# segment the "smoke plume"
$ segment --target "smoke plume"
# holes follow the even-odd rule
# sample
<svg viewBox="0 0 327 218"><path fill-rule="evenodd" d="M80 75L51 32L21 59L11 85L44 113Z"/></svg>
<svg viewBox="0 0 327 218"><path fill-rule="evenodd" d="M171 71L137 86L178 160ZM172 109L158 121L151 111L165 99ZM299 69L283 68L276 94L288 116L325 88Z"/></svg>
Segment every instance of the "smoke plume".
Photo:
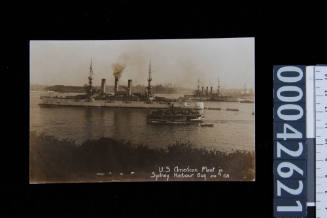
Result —
<svg viewBox="0 0 327 218"><path fill-rule="evenodd" d="M118 63L114 63L112 66L113 72L114 77L117 79L119 79L120 78L122 73L126 66L123 64Z"/></svg>

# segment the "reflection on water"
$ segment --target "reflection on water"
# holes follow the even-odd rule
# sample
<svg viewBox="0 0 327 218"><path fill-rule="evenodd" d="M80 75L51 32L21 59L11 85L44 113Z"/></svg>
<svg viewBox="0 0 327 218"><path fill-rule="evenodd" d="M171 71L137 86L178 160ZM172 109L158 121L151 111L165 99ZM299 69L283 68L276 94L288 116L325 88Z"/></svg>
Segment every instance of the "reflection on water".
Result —
<svg viewBox="0 0 327 218"><path fill-rule="evenodd" d="M195 146L214 148L221 150L239 149L246 150L254 150L254 117L252 113L254 110L254 104L247 104L228 102L205 102L206 106L218 107L222 110L205 110L204 113L206 122L215 124L214 127L201 127L197 125L177 126L153 125L147 124L146 120L146 116L149 111L142 109L96 108L70 107L39 107L38 103L40 94L33 92L31 95L31 115L30 123L31 131L41 132L61 138L67 138L72 139L80 143L88 139L97 139L103 137L110 137L118 140L129 141L135 144L142 144L157 148L164 147L177 141L189 141ZM226 111L225 108L238 108L240 111Z"/></svg>

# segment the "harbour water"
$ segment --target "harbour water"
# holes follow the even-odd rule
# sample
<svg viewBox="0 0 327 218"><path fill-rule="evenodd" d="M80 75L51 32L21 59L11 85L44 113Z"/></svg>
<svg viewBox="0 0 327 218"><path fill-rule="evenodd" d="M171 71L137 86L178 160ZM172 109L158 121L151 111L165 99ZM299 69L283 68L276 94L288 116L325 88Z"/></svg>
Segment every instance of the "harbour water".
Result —
<svg viewBox="0 0 327 218"><path fill-rule="evenodd" d="M254 104L231 102L205 102L205 106L219 108L222 110L204 110L205 122L214 124L214 127L202 127L198 125L168 125L155 125L147 124L146 117L150 110L140 109L108 108L61 107L41 107L38 105L42 92L30 92L30 131L34 131L53 136L60 139L64 138L75 141L78 144L90 139L98 139L102 137L107 137L136 144L141 144L146 145L152 148L164 148L178 141L185 142L189 142L194 146L199 147L212 148L223 151L242 150L253 151L255 147L254 125L255 117L252 113L254 112ZM227 108L237 109L240 111L226 111ZM164 95L167 97L177 97L177 95Z"/></svg>

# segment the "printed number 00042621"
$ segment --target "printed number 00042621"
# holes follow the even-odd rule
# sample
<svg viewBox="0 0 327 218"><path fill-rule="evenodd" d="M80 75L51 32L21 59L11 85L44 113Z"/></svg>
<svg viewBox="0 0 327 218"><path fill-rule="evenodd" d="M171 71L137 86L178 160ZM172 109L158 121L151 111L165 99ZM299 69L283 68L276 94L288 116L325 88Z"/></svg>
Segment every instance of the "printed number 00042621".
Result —
<svg viewBox="0 0 327 218"><path fill-rule="evenodd" d="M300 67L294 66L284 66L275 71L275 79L278 80L279 85L274 87L275 92L274 125L279 127L274 130L275 137L274 149L275 161L274 166L275 178L275 197L282 198L288 198L286 202L294 202L289 205L279 205L280 201L276 203L276 213L303 212L303 207L300 198L305 193L305 160L302 160L304 148L303 142L305 139L305 127L298 129L296 124L305 119L305 105L301 100L305 94L304 85L299 81L303 81L304 71Z"/></svg>

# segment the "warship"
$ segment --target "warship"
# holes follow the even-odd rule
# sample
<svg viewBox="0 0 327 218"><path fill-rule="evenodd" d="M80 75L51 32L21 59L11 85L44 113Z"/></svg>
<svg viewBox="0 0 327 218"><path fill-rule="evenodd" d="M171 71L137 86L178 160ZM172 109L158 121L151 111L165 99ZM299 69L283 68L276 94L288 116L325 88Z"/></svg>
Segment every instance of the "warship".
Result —
<svg viewBox="0 0 327 218"><path fill-rule="evenodd" d="M218 80L217 92L215 93L214 94L213 89L212 85L210 88L210 92L209 93L209 88L207 85L206 89L203 88L206 88L202 86L200 91L200 80L198 80L197 90L194 91L194 94L190 95L184 95L184 98L189 100L198 101L209 101L228 102L238 102L238 98L231 96L222 95L220 90L220 86L219 79Z"/></svg>
<svg viewBox="0 0 327 218"><path fill-rule="evenodd" d="M213 88L214 87L210 86L210 92L208 86L205 88L203 85L200 90L200 80L198 80L197 91L196 89L192 95L184 95L184 99L190 100L193 101L204 101L225 102L231 102L250 103L254 103L253 97L251 93L249 93L245 85L244 91L242 91L241 98L234 96L223 95L221 92L220 87L221 89L220 83L218 78L218 80L217 91L215 92L214 93Z"/></svg>
<svg viewBox="0 0 327 218"><path fill-rule="evenodd" d="M152 88L151 83L152 79L151 64L151 60L149 63L149 67L147 85L143 93L133 93L132 86L132 80L128 79L128 85L127 90L119 90L119 80L123 71L126 66L118 64L113 64L114 88L114 93L110 93L106 92L106 80L104 77L101 81L101 86L100 90L95 88L93 85L93 80L94 74L93 70L94 66L91 59L89 70L88 83L86 87L85 94L69 96L70 95L62 96L55 96L54 93L49 93L48 95L40 97L40 106L66 106L89 107L98 107L121 108L133 108L156 109L170 108L172 104L177 108L189 108L199 110L204 109L204 102L184 101L155 96L152 92Z"/></svg>

